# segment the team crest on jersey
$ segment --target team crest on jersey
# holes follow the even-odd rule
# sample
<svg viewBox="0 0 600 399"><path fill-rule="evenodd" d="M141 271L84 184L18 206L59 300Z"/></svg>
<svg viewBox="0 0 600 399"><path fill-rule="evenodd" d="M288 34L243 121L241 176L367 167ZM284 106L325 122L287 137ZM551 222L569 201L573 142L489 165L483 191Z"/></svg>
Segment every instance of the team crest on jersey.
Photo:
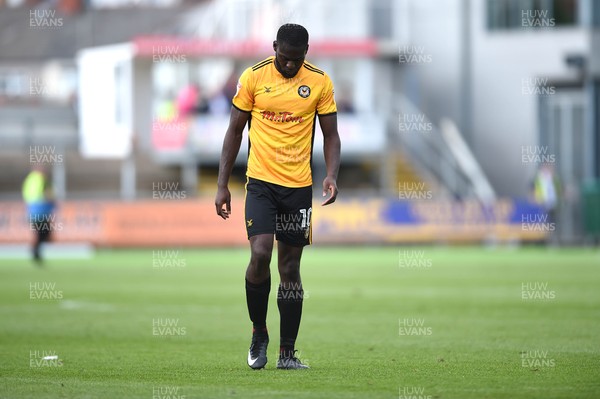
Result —
<svg viewBox="0 0 600 399"><path fill-rule="evenodd" d="M310 96L311 90L309 86L303 85L301 86L300 86L298 90L298 94L303 98L306 98Z"/></svg>

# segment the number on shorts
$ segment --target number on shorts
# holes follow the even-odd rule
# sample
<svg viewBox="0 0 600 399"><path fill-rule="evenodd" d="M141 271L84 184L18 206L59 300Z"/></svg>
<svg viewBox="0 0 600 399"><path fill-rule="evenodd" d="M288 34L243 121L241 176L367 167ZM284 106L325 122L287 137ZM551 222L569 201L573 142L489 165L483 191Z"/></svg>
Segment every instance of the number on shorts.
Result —
<svg viewBox="0 0 600 399"><path fill-rule="evenodd" d="M307 209L301 209L299 210L302 215L302 222L301 224L302 228L306 228L310 226L311 215L312 211L312 207L311 207Z"/></svg>

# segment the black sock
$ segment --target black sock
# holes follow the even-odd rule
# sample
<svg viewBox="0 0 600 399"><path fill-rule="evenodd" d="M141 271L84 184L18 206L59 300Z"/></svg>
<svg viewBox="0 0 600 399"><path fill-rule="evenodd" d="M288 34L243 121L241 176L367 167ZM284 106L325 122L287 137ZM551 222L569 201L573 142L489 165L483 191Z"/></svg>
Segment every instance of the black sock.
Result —
<svg viewBox="0 0 600 399"><path fill-rule="evenodd" d="M251 283L246 279L245 284L247 305L250 318L253 323L253 332L267 332L266 320L268 305L268 301L271 285L270 275L266 280L258 284Z"/></svg>
<svg viewBox="0 0 600 399"><path fill-rule="evenodd" d="M280 314L280 355L284 357L290 357L290 354L293 354L295 343L298 333L301 318L304 293L301 282L294 282L292 283L280 283L278 290L277 302Z"/></svg>

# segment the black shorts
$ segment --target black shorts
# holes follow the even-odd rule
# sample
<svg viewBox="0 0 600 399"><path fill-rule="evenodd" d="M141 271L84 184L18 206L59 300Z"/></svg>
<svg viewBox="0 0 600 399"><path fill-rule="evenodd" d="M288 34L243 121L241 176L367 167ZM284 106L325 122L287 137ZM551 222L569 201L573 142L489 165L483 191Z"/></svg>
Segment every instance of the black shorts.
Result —
<svg viewBox="0 0 600 399"><path fill-rule="evenodd" d="M260 234L275 234L277 240L292 246L304 246L312 243L312 228L311 224L312 208L312 186L297 188L290 188L252 178L248 178L246 185L245 212L245 219L248 238Z"/></svg>

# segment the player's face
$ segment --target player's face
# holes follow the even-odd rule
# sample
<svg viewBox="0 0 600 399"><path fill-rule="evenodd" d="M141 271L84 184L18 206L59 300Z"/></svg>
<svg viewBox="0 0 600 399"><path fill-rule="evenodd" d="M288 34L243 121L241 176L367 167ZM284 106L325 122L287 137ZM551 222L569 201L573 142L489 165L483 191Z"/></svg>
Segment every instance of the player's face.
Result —
<svg viewBox="0 0 600 399"><path fill-rule="evenodd" d="M279 43L276 41L272 44L275 51L275 64L278 71L286 78L293 78L298 72L302 66L308 49L308 45L305 47L297 47L291 46L283 42Z"/></svg>

